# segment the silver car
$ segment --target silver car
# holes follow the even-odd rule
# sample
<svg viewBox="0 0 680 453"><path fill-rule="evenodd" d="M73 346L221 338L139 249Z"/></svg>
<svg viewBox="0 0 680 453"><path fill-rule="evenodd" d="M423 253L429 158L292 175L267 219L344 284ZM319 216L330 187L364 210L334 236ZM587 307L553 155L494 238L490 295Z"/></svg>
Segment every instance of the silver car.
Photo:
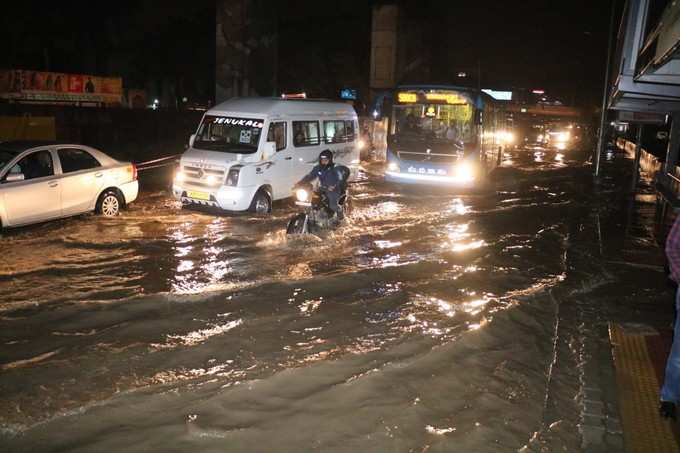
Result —
<svg viewBox="0 0 680 453"><path fill-rule="evenodd" d="M105 216L116 216L123 207L136 199L138 194L137 170L134 164L118 161L93 148L77 144L29 141L0 142L0 227L15 227L94 211Z"/></svg>

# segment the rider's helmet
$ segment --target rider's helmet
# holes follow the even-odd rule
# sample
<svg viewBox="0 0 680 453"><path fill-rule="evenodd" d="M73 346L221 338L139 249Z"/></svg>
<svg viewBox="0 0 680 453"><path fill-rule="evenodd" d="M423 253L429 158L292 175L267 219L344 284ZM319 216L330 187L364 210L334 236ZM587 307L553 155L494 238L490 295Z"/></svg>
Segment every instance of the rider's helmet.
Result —
<svg viewBox="0 0 680 453"><path fill-rule="evenodd" d="M319 165L323 167L325 167L333 164L333 156L332 152L328 149L322 151L319 155Z"/></svg>

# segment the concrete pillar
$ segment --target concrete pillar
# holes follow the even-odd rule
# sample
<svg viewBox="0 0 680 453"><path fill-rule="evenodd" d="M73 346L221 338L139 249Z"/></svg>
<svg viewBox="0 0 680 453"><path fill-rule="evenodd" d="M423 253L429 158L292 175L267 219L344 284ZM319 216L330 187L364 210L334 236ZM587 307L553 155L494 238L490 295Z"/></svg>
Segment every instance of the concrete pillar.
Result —
<svg viewBox="0 0 680 453"><path fill-rule="evenodd" d="M371 50L370 77L369 84L371 92L371 99L379 91L395 88L396 80L397 40L399 9L398 5L378 5L373 6L372 17Z"/></svg>

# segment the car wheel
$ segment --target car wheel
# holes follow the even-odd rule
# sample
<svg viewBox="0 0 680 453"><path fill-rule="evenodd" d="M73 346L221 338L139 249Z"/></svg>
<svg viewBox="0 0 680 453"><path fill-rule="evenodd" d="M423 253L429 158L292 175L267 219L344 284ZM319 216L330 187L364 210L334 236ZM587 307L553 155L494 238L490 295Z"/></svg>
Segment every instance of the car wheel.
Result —
<svg viewBox="0 0 680 453"><path fill-rule="evenodd" d="M116 191L112 190L108 190L103 193L100 196L96 206L96 213L108 217L113 217L119 214L123 204L123 202L120 196Z"/></svg>
<svg viewBox="0 0 680 453"><path fill-rule="evenodd" d="M268 193L264 190L259 190L256 194L251 202L250 211L258 214L265 215L271 213L272 207L272 203L271 198Z"/></svg>

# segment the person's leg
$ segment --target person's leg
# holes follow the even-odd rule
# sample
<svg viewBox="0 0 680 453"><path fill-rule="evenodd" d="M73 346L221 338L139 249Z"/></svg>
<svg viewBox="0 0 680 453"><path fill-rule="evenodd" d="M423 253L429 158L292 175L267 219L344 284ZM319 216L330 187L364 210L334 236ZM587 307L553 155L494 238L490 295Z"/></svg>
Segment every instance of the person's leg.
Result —
<svg viewBox="0 0 680 453"><path fill-rule="evenodd" d="M676 319L674 329L674 335L670 353L667 360L663 386L661 390L661 398L662 404L661 409L661 415L675 418L675 412L668 413L672 406L674 410L674 404L680 403L680 320L676 314ZM676 295L676 310L680 309L680 286ZM673 403L670 405L665 405L662 403Z"/></svg>
<svg viewBox="0 0 680 453"><path fill-rule="evenodd" d="M338 202L340 197L340 193L336 191L330 192L327 192L329 208L336 213L337 220L341 220L345 217L342 209Z"/></svg>

